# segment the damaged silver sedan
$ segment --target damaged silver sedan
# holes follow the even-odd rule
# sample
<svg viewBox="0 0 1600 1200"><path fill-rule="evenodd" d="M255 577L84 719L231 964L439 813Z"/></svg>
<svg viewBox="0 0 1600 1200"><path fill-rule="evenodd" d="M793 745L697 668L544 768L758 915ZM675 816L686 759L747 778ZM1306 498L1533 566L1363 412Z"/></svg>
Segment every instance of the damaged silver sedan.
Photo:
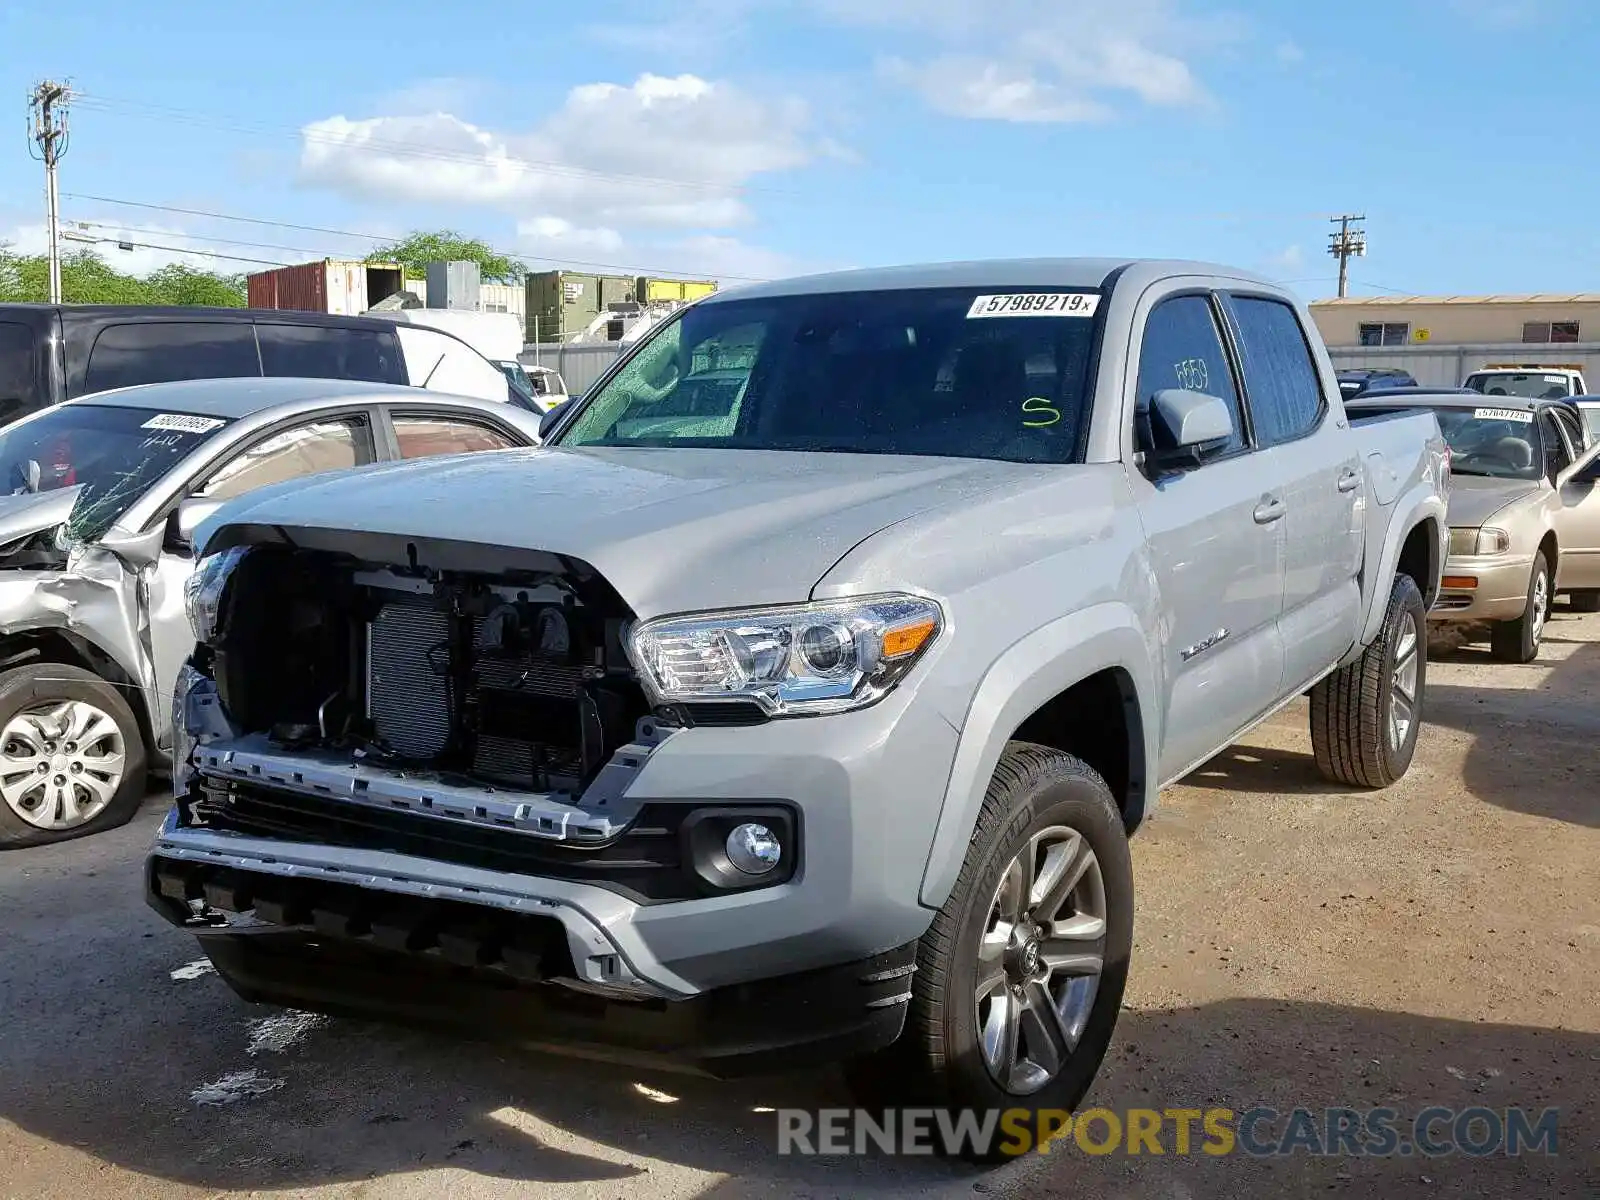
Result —
<svg viewBox="0 0 1600 1200"><path fill-rule="evenodd" d="M185 586L195 569L192 541L195 526L229 500L265 485L378 462L535 445L538 417L503 404L412 389L330 380L250 378L155 384L106 392L49 408L0 433L0 849L57 841L110 828L129 820L146 792L146 772L170 767L172 743L170 696L193 640L185 610Z"/></svg>

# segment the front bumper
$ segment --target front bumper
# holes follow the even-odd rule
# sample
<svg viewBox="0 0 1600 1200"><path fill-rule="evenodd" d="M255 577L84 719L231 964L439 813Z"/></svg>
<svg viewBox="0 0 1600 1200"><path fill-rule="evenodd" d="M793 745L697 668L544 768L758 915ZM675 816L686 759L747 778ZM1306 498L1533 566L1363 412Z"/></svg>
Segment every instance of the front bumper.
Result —
<svg viewBox="0 0 1600 1200"><path fill-rule="evenodd" d="M1430 620L1441 622L1463 622L1512 620L1521 616L1526 608L1534 557L1509 555L1469 556L1449 556L1446 562L1441 590L1429 614Z"/></svg>
<svg viewBox="0 0 1600 1200"><path fill-rule="evenodd" d="M168 919L183 925L193 916L187 902L204 895L208 883L222 893L244 880L348 886L385 901L460 905L497 921L504 915L535 917L560 925L574 983L621 998L685 1001L724 989L862 961L917 941L934 915L917 900L956 748L957 733L931 703L918 703L912 680L882 701L858 712L732 728L698 727L676 731L649 750L612 810L638 811L647 806L780 805L797 813L803 842L794 876L776 885L690 899L650 902L595 882L505 870L407 853L186 826L178 809L163 824L150 853L147 876L148 899Z"/></svg>

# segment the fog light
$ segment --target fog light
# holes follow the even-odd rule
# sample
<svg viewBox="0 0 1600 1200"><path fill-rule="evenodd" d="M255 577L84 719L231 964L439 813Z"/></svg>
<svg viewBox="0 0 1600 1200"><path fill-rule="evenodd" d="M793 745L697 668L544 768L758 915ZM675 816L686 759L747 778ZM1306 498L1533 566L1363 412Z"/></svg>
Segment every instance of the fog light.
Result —
<svg viewBox="0 0 1600 1200"><path fill-rule="evenodd" d="M782 856L782 847L778 839L767 826L757 823L744 823L735 827L729 834L726 841L726 850L730 863L740 871L749 875L760 875L769 872L779 864Z"/></svg>

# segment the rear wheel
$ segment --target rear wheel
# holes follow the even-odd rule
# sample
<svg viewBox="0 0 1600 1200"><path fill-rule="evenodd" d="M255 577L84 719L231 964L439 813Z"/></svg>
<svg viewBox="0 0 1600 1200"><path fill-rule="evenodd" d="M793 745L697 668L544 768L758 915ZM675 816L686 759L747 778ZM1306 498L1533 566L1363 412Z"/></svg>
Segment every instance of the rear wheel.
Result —
<svg viewBox="0 0 1600 1200"><path fill-rule="evenodd" d="M1120 1007L1131 951L1133 920L1132 866L1123 821L1110 791L1097 773L1070 755L1027 743L1010 743L996 768L957 884L919 945L913 997L902 1037L888 1049L849 1066L851 1081L864 1104L895 1106L918 1104L951 1110L1072 1110L1087 1092L1106 1053ZM965 1156L987 1160L1006 1156L1003 1134L988 1148L965 1147Z"/></svg>
<svg viewBox="0 0 1600 1200"><path fill-rule="evenodd" d="M1413 758L1420 727L1426 672L1426 614L1421 594L1410 576L1396 576L1379 634L1356 661L1342 667L1313 687L1310 698L1310 725L1315 758L1320 772L1329 779L1355 787L1386 788L1405 774Z"/></svg>
<svg viewBox="0 0 1600 1200"><path fill-rule="evenodd" d="M0 674L0 848L29 846L72 839L121 825L131 818L143 798L146 783L145 752L141 731L131 709L116 689L87 670L62 664L33 664Z"/></svg>
<svg viewBox="0 0 1600 1200"><path fill-rule="evenodd" d="M1514 663L1529 663L1538 656L1551 601L1551 583L1550 568L1542 551L1535 555L1524 614L1513 621L1497 622L1491 626L1491 654L1496 660Z"/></svg>

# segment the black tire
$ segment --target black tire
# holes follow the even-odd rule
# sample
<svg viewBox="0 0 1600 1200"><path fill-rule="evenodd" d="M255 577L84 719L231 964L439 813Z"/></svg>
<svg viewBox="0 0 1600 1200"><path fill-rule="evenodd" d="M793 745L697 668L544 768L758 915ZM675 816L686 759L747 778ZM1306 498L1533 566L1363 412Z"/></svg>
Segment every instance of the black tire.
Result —
<svg viewBox="0 0 1600 1200"><path fill-rule="evenodd" d="M1600 590L1576 590L1568 593L1568 601L1572 611L1587 613L1600 612Z"/></svg>
<svg viewBox="0 0 1600 1200"><path fill-rule="evenodd" d="M1411 576L1395 577L1379 634L1358 659L1319 682L1310 692L1310 734L1317 767L1326 778L1352 787L1386 788L1404 775L1412 762L1421 725L1427 662L1426 612L1420 592ZM1395 714L1395 674L1398 658L1408 643L1416 661L1410 720L1398 740L1390 720Z"/></svg>
<svg viewBox="0 0 1600 1200"><path fill-rule="evenodd" d="M23 819L6 800L0 797L0 849L12 849L58 842L86 836L125 824L136 812L146 791L146 749L138 720L118 689L86 670L65 664L37 663L0 673L0 730L4 730L19 713L50 702L82 701L98 709L115 723L123 745L124 765L121 781L111 799L91 820L67 829L43 829Z"/></svg>
<svg viewBox="0 0 1600 1200"><path fill-rule="evenodd" d="M884 1051L846 1066L858 1099L868 1107L922 1106L956 1111L1073 1110L1087 1092L1106 1054L1121 1005L1132 947L1134 894L1131 859L1123 819L1109 789L1099 775L1076 757L1036 745L1014 741L1006 747L989 785L961 872L951 894L919 944L913 993L902 1037ZM1035 834L1062 826L1084 839L1098 863L1104 898L1104 934L1098 943L1103 967L1079 1037L1057 1074L1040 1089L1020 1095L1002 1088L985 1064L978 1042L978 947L990 919L1001 879ZM966 1145L959 1152L976 1161L994 1161L1018 1152L1014 1141L998 1131L987 1151Z"/></svg>
<svg viewBox="0 0 1600 1200"><path fill-rule="evenodd" d="M1525 609L1521 616L1511 621L1494 622L1491 626L1491 656L1498 661L1521 664L1535 661L1540 650L1544 625L1548 617L1552 582L1548 563L1542 551L1534 557ZM1543 611L1538 611L1542 595Z"/></svg>

